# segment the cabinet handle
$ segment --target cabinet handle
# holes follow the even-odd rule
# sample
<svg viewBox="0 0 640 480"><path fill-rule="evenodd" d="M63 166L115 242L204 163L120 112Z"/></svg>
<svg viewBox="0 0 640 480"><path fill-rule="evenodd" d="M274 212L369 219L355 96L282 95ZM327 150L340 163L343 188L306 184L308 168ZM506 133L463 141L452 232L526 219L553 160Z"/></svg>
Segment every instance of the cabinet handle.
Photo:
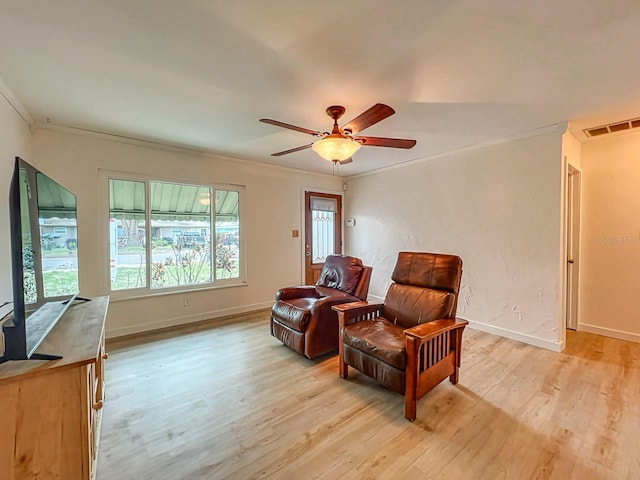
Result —
<svg viewBox="0 0 640 480"><path fill-rule="evenodd" d="M109 354L105 352L104 354L103 352L102 358L106 360L107 358L108 360Z"/></svg>
<svg viewBox="0 0 640 480"><path fill-rule="evenodd" d="M102 408L103 406L103 401L101 400L93 404L93 406L94 410L98 410Z"/></svg>

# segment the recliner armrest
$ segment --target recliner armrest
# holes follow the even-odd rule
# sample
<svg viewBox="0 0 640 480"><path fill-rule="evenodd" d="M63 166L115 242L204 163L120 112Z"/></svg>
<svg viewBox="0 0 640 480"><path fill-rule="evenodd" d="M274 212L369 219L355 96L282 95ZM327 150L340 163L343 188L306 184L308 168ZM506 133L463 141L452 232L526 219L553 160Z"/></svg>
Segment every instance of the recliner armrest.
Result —
<svg viewBox="0 0 640 480"><path fill-rule="evenodd" d="M280 300L284 300L298 298L320 298L321 296L317 291L316 286L312 285L306 285L300 286L287 287L279 289L276 293L276 301Z"/></svg>
<svg viewBox="0 0 640 480"><path fill-rule="evenodd" d="M451 318L449 319L441 319L428 322L406 329L402 332L408 337L411 337L418 340L421 343L425 342L449 330L454 330L460 328L464 328L468 323L468 321L460 318Z"/></svg>
<svg viewBox="0 0 640 480"><path fill-rule="evenodd" d="M383 304L379 303L370 304L366 302L363 301L359 302L355 302L332 306L332 309L338 313L339 326L340 331L345 325L349 325L359 321L378 316Z"/></svg>

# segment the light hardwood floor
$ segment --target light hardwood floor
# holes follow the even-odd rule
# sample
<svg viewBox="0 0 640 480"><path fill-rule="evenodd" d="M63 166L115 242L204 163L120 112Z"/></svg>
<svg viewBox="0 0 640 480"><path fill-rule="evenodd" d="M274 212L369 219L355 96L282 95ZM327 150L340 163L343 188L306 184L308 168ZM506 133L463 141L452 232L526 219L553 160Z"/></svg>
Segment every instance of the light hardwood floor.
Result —
<svg viewBox="0 0 640 480"><path fill-rule="evenodd" d="M640 345L590 334L569 332L567 350L556 353L467 328L464 334L460 382L456 387L445 381L418 402L418 418L413 424L404 419L404 399L351 369L349 380L339 379L336 356L325 356L313 362L291 351L269 335L266 311L234 322L196 326L107 343L110 356L106 366L106 395L98 464L98 480L175 480L272 478L277 479L577 479L640 479Z"/></svg>

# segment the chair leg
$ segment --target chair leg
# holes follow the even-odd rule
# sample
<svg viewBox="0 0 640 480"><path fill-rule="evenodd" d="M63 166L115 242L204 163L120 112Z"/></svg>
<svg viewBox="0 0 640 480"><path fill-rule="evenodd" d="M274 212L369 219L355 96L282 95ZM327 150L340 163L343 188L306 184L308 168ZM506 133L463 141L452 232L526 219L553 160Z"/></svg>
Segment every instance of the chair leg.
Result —
<svg viewBox="0 0 640 480"><path fill-rule="evenodd" d="M339 373L341 378L347 379L348 377L348 364L346 364L340 357L339 362Z"/></svg>
<svg viewBox="0 0 640 480"><path fill-rule="evenodd" d="M452 333L452 339L454 346L455 350L454 361L454 370L453 374L449 377L450 381L454 385L458 383L458 374L461 363L462 334L464 329L464 328L454 330Z"/></svg>
<svg viewBox="0 0 640 480"><path fill-rule="evenodd" d="M417 413L417 404L414 391L414 395L409 395L409 392L405 392L405 418L412 422L416 419Z"/></svg>
<svg viewBox="0 0 640 480"><path fill-rule="evenodd" d="M348 377L348 364L344 362L344 345L340 338L339 345L339 353L338 357L339 367L339 376L342 378L347 379Z"/></svg>
<svg viewBox="0 0 640 480"><path fill-rule="evenodd" d="M417 378L418 370L417 357L418 343L415 338L410 337L406 337L406 353L405 386L405 418L412 422L416 419L417 409Z"/></svg>

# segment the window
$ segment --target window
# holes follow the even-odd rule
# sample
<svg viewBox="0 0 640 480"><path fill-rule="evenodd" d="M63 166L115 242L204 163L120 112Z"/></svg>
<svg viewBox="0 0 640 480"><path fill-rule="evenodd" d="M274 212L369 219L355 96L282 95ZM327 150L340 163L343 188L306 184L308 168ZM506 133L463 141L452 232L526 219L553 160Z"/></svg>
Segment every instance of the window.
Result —
<svg viewBox="0 0 640 480"><path fill-rule="evenodd" d="M136 290L184 289L218 284L241 282L244 258L241 252L241 229L240 217L241 187L230 188L204 185L183 184L160 181L109 178L110 283L112 291Z"/></svg>

